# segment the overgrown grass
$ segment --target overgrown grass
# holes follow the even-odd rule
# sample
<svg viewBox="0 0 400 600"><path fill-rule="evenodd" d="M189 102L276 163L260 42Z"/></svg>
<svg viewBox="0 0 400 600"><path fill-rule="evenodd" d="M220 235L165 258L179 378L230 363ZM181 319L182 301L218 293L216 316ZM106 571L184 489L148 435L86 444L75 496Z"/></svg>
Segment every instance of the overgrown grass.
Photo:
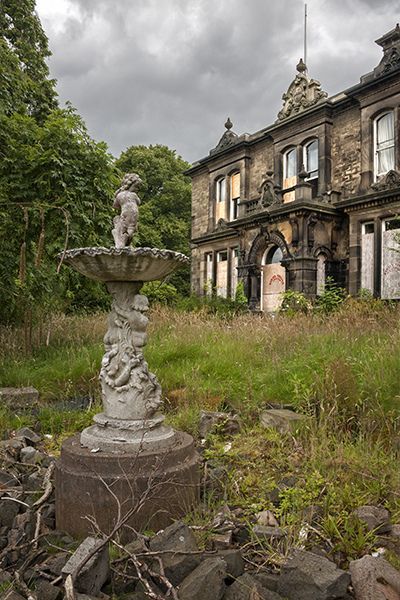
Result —
<svg viewBox="0 0 400 600"><path fill-rule="evenodd" d="M349 299L334 315L257 316L244 314L223 318L210 315L204 311L184 312L169 308L153 308L146 356L151 370L157 374L164 391L167 417L170 423L197 436L200 410L234 410L239 413L243 427L228 448L226 437L216 433L208 438L205 452L212 465L225 467L227 474L222 498L205 497L205 512L198 511L190 517L195 524L208 520L224 501L242 508L246 519L251 520L259 509L273 508L287 532L286 539L268 550L270 559L279 561L292 545L299 544L306 511L312 504L319 507L318 533L310 530L307 544L321 543L342 565L370 550L376 542L375 533L368 533L352 514L353 509L363 504L382 504L388 507L394 521L400 521L399 429L400 373L400 308L377 302L358 302ZM0 429L3 433L26 424L33 426L39 421L43 432L54 435L48 446L55 453L64 437L87 426L98 406L85 411L60 410L57 400L88 396L95 400L100 398L98 378L106 322L104 314L87 317L52 317L34 336L36 347L32 355L25 356L19 330L0 330L0 386L34 385L40 391L41 403L34 413L15 415L12 410L0 409ZM291 405L309 416L302 428L290 435L263 429L259 424L259 413L273 403ZM274 508L270 494L283 477L294 476L294 485L280 489L279 506Z"/></svg>

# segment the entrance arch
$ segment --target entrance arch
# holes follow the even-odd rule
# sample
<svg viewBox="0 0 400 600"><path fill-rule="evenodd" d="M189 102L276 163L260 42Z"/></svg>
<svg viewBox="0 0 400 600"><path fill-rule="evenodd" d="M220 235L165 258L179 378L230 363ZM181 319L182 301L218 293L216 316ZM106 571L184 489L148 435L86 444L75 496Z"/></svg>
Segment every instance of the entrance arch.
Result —
<svg viewBox="0 0 400 600"><path fill-rule="evenodd" d="M274 245L267 248L262 258L261 264L262 276L262 288L261 309L265 312L276 312L280 307L282 300L282 294L286 289L286 269L281 264L283 258L283 252L279 246Z"/></svg>

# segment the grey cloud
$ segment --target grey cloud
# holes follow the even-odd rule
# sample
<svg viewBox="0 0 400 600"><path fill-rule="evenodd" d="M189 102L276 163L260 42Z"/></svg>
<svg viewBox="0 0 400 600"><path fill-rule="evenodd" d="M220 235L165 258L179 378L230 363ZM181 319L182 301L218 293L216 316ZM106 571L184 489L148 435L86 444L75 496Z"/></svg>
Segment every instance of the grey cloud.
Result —
<svg viewBox="0 0 400 600"><path fill-rule="evenodd" d="M268 1L264 0L198 0L70 0L79 8L80 16L68 19L61 30L53 27L51 21L43 20L53 54L50 64L52 76L57 77L60 98L72 102L85 119L92 135L107 142L115 155L132 144L164 143L175 149L188 160L194 160L208 153L222 134L226 117L230 116L238 133L255 131L273 122L281 105L281 97L295 74L295 66L303 51L303 2L299 0ZM399 0L309 0L308 62L311 75L320 80L324 89L333 94L358 82L360 75L371 70L380 60L381 50L372 42L398 22Z"/></svg>

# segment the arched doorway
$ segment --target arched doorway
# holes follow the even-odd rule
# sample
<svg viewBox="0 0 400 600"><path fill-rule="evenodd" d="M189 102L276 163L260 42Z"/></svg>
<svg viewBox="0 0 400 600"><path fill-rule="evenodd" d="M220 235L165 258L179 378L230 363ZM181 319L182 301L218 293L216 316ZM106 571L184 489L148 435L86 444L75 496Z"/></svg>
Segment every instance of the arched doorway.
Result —
<svg viewBox="0 0 400 600"><path fill-rule="evenodd" d="M282 300L282 294L286 288L286 270L281 264L283 257L282 250L277 246L273 246L266 249L261 263L262 273L262 305L261 307L264 312L274 312L279 310Z"/></svg>

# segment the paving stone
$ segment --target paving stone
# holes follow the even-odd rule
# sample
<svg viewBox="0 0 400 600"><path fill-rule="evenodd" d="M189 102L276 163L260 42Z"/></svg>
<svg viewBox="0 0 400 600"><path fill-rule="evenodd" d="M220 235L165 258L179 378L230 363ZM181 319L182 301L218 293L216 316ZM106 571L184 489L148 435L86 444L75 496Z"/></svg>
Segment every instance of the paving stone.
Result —
<svg viewBox="0 0 400 600"><path fill-rule="evenodd" d="M303 550L295 550L292 557L282 567L277 592L288 600L331 600L337 598L346 598L348 585L350 584L350 574L340 569L332 562L325 558Z"/></svg>

